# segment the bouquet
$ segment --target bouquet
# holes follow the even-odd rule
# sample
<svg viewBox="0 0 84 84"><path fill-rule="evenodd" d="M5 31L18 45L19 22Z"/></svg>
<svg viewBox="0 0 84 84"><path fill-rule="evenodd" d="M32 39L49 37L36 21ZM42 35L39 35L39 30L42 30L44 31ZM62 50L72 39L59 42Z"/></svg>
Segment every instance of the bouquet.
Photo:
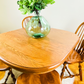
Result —
<svg viewBox="0 0 84 84"><path fill-rule="evenodd" d="M29 14L35 12L36 12L37 15L39 13L37 12L43 9L45 9L45 7L49 4L54 4L56 2L53 0L18 0L17 3L19 5L19 9L22 13L23 14L27 14L28 13Z"/></svg>

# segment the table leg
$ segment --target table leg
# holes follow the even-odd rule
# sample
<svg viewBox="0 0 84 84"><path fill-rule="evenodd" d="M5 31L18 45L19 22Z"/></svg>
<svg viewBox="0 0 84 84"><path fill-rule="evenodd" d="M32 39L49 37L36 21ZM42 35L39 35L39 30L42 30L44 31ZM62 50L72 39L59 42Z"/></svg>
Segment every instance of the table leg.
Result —
<svg viewBox="0 0 84 84"><path fill-rule="evenodd" d="M57 71L54 70L54 71L48 73L42 74L27 74L23 73L23 74L19 76L16 82L16 84L61 84L61 81L60 76Z"/></svg>

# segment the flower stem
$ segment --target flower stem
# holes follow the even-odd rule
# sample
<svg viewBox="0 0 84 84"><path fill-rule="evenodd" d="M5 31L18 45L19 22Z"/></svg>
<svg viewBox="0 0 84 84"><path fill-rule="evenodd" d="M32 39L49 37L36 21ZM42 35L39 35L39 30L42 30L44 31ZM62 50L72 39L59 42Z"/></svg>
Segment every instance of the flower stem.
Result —
<svg viewBox="0 0 84 84"><path fill-rule="evenodd" d="M36 10L35 11L38 17L39 21L40 29L42 27L41 22L39 16L39 12L40 11Z"/></svg>

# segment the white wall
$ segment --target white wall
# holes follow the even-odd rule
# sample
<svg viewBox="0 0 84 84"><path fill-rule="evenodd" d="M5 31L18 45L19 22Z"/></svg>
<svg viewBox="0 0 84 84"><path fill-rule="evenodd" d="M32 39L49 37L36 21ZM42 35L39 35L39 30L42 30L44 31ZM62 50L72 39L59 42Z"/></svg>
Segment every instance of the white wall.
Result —
<svg viewBox="0 0 84 84"><path fill-rule="evenodd" d="M56 3L52 5L48 5L48 7L47 8L42 10L41 13L41 15L45 17L50 24L52 28L56 28L69 31L74 32L75 32L76 29L79 25L81 23L84 21L84 0L55 0L56 2ZM18 9L17 0L0 0L0 31L1 33L17 29L21 28L21 22L23 18L27 16L28 15L22 15L20 11Z"/></svg>

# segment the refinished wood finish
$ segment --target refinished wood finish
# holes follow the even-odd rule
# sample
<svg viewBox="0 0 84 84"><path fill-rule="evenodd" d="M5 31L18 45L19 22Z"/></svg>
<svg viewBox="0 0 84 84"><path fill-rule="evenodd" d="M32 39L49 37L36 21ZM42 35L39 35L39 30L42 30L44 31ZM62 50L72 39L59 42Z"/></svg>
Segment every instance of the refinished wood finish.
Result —
<svg viewBox="0 0 84 84"><path fill-rule="evenodd" d="M81 60L81 56L78 52L77 53L74 49L72 53L67 59L66 62L70 64L71 63L77 63L83 61Z"/></svg>
<svg viewBox="0 0 84 84"><path fill-rule="evenodd" d="M25 30L21 29L15 30L16 31L11 31L6 33L0 34L0 56L1 60L2 60L6 63L12 67L16 69L24 72L35 73L41 73L48 72L53 70L63 63L66 59L71 53L77 44L79 40L78 36L73 33L67 31L56 29L51 28L51 31L50 32L46 37L42 38L35 39L30 37L26 34Z"/></svg>
<svg viewBox="0 0 84 84"><path fill-rule="evenodd" d="M5 64L5 63L0 60L0 71L5 71L9 69L9 66Z"/></svg>
<svg viewBox="0 0 84 84"><path fill-rule="evenodd" d="M54 71L44 74L24 74L24 73L17 78L16 84L62 84L60 77L60 76L57 71L54 70Z"/></svg>

